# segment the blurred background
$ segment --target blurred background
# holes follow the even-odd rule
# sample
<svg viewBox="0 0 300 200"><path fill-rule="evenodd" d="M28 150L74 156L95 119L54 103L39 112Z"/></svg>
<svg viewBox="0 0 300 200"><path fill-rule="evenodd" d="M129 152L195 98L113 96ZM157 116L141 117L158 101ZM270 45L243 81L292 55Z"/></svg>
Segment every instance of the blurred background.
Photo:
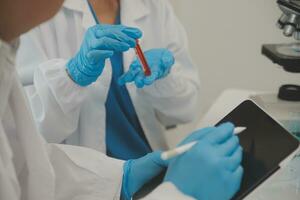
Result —
<svg viewBox="0 0 300 200"><path fill-rule="evenodd" d="M287 38L283 36L282 32L276 27L276 23L281 14L275 0L228 0L224 1L204 0L170 0L179 19L185 27L189 38L190 48L195 64L199 67L199 71L202 85L202 95L199 110L199 118L202 117L214 101L225 89L232 88L268 91L276 93L281 84L288 83L300 84L300 75L285 72L282 68L272 62L261 54L261 45L269 43L294 42L294 38ZM191 125L180 127L179 132L183 134L192 130L195 125ZM174 138L176 142L179 139ZM173 135L172 137L178 137Z"/></svg>

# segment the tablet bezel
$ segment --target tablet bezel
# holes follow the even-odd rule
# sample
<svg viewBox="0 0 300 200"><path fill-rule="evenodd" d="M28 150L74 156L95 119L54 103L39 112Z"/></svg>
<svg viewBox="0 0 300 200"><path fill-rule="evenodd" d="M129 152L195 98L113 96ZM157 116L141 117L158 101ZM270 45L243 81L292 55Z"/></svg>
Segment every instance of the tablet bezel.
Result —
<svg viewBox="0 0 300 200"><path fill-rule="evenodd" d="M291 153L287 155L285 159L278 163L278 166L274 166L274 169L268 172L263 176L262 176L260 180L244 192L238 196L236 196L232 199L237 200L242 199L244 198L254 191L259 187L269 178L275 173L287 164L295 155L298 152L299 148L299 142L298 142L298 146ZM294 138L298 141L297 138L292 134L277 120L272 117L269 113L256 103L253 101L249 99L242 102L220 120L219 121L217 124L220 124L225 118L229 118L227 117L240 106L244 104L245 103L250 102L258 108L264 113L267 115L273 120L288 133Z"/></svg>

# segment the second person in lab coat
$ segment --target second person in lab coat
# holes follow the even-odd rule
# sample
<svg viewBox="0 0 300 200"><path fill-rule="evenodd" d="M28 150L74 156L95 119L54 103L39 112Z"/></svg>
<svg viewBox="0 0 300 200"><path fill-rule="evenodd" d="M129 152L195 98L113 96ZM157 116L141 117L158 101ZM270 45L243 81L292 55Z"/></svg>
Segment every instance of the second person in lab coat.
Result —
<svg viewBox="0 0 300 200"><path fill-rule="evenodd" d="M103 152L107 152L110 156L122 159L128 159L137 158L155 149L166 149L166 142L163 133L166 126L189 122L196 116L199 93L199 82L198 73L189 55L185 31L177 19L168 1L164 0L126 0L114 1L92 0L88 1L82 0L67 0L58 14L50 21L33 30L23 37L17 63L21 71L35 70L34 77L34 86L28 90L29 97L36 123L44 136L49 142L70 144L90 147ZM151 85L141 88L135 84L128 84L122 87L117 83L121 75L129 70L136 57L133 49L129 50L124 53L114 52L113 58L107 59L102 72L96 82L83 86L74 81L67 72L68 64L80 52L87 30L95 25L98 17L100 25L105 23L120 24L133 27L138 27L143 33L141 44L149 59L162 59L159 50L171 52L175 59L175 64L170 63L170 73L165 76L158 77ZM112 12L112 17L101 13L106 6L112 6L116 12ZM94 11L95 18L89 7L89 2ZM117 1L117 7L114 6Z"/></svg>

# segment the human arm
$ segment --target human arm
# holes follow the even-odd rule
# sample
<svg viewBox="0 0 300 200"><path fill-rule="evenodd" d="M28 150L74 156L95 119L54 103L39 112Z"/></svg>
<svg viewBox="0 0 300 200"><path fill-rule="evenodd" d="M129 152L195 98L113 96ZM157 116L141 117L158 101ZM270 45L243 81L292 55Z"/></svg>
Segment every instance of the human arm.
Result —
<svg viewBox="0 0 300 200"><path fill-rule="evenodd" d="M87 94L87 92L78 86L70 79L66 73L65 68L68 59L63 57L57 49L60 48L56 41L55 37L51 37L56 34L56 23L52 20L32 30L21 37L21 42L17 58L17 69L21 77L23 85L30 85L27 88L27 95L34 118L34 120L40 132L48 142L57 143L61 143L76 130L78 123L81 104L84 100ZM65 45L63 51L70 51L70 45ZM70 99L74 100L72 104L68 103ZM28 76L24 77L24 73Z"/></svg>
<svg viewBox="0 0 300 200"><path fill-rule="evenodd" d="M78 51L78 49L72 50L73 44L66 41L64 45L57 44L64 36L60 34L59 38L53 37L56 33L57 25L53 20L43 26L39 27L27 34L22 38L21 49L20 48L18 63L22 70L25 65L34 67L34 84L31 88L28 93L35 120L38 126L40 131L49 142L61 143L77 130L78 126L81 109L84 101L91 96L91 90L87 87L82 87L81 83L90 84L100 75L103 68L105 59L97 55L103 55L110 52L126 50L130 45L134 45L134 39L127 37L125 33L129 35L141 34L138 30L129 28L124 30L126 28L119 26L96 26L90 28L86 35L78 53L71 54L69 59L59 58L69 54L68 52ZM88 73L95 73L95 77L89 78ZM66 68L71 71L68 76ZM28 59L34 54L34 59ZM119 38L117 42L112 38ZM76 40L75 36L70 40ZM125 41L127 42L119 42L121 40ZM29 47L32 51L28 51Z"/></svg>
<svg viewBox="0 0 300 200"><path fill-rule="evenodd" d="M240 147L238 138L233 134L234 126L230 123L226 123L216 127L210 127L196 131L190 135L179 144L179 146L195 141L199 142L192 149L185 153L169 160L165 161L161 159L161 152L154 152L142 158L126 162L124 166L123 190L122 191L126 200L130 199L136 191L137 191L146 183L161 172L163 169L167 169L164 181L160 186L149 195L154 199L160 194L155 194L161 192L166 196L162 199L170 199L175 198L182 199L191 198L207 200L208 199L216 200L221 199L228 200L236 193L240 186L243 170L240 165L242 158L242 148ZM175 196L176 193L182 195ZM168 191L163 192L164 189Z"/></svg>

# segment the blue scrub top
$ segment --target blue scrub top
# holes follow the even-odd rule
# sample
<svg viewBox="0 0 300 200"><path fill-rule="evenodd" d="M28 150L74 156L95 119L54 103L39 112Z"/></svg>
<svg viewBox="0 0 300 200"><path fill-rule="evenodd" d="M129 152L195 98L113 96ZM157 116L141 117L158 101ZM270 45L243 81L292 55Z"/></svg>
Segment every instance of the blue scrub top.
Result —
<svg viewBox="0 0 300 200"><path fill-rule="evenodd" d="M145 136L132 102L127 89L126 86L118 86L118 79L123 73L123 57L122 53L115 52L111 59L112 69L112 78L110 87L107 99L105 104L106 110L106 141L107 155L116 158L124 160L135 159L143 156L152 151L150 146ZM99 22L91 6L90 7L96 22L99 23ZM118 17L116 23L116 24L120 24L120 17Z"/></svg>

